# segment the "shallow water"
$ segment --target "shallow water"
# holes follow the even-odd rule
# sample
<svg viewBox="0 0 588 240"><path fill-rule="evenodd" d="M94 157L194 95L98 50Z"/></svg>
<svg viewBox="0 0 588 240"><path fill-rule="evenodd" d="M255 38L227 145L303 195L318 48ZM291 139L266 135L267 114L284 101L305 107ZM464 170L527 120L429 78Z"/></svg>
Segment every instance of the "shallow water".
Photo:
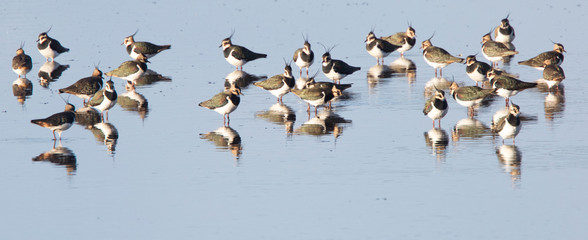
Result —
<svg viewBox="0 0 588 240"><path fill-rule="evenodd" d="M585 239L588 164L584 122L587 118L584 77L587 73L580 60L587 54L580 25L587 20L585 4L572 2L527 4L509 2L510 10L497 3L482 11L473 11L481 6L465 1L451 3L333 2L213 2L199 3L133 2L67 3L68 9L33 2L6 2L1 9L0 53L7 66L0 74L5 81L0 93L0 148L3 152L0 185L2 189L0 231L8 239L123 239L194 239L381 239L388 238L421 239L441 238L456 239ZM397 52L385 59L386 66L377 66L375 59L367 54L363 41L371 28L379 36L405 30L408 20L417 31L417 44L434 34L433 44L464 56L480 52L480 38L508 14L517 34L514 44L520 52L505 69L526 81L541 79L541 72L515 63L552 49L552 40L566 46L564 91L549 93L543 88L525 90L511 99L521 107L523 127L514 144L490 133L491 116L504 108L504 99L495 96L479 108L474 119L468 118L467 109L448 99L450 110L437 130L421 112L432 86L442 86L446 80L472 85L461 64L453 64L443 69L444 79L434 79L434 70L424 62L420 50L415 47L399 60ZM284 95L284 106L276 105L274 96L252 85L243 88L240 107L231 114L230 128L224 128L221 115L196 105L222 90L226 78L234 76L234 68L223 59L219 43L234 30L233 42L269 56L244 65L246 73L263 78L282 73L284 63L303 42L302 34L308 35L316 55L323 55L322 45L333 46L332 57L363 69L341 81L354 84L333 106L332 111L320 109L316 117L307 115L305 103L292 94ZM109 112L109 122L96 125L77 124L63 134L62 142L54 145L50 131L29 122L63 110L64 103L56 91L90 74L96 64L106 72L128 59L121 40L139 29L135 39L173 46L150 60L149 68L158 74L140 84L134 93L125 93L123 80L114 79L120 103ZM55 59L61 66L69 65L54 82L39 81L38 73L45 60L34 47L37 35L51 27L50 35L72 50ZM17 78L7 65L22 41L26 53L33 57L34 69L27 76L33 92L19 103L11 85ZM80 109L83 102L74 96L68 99ZM90 112L77 120L91 120L97 117ZM311 68L311 75L319 69L318 58ZM316 78L327 81L322 72ZM539 20L537 16L557 16Z"/></svg>

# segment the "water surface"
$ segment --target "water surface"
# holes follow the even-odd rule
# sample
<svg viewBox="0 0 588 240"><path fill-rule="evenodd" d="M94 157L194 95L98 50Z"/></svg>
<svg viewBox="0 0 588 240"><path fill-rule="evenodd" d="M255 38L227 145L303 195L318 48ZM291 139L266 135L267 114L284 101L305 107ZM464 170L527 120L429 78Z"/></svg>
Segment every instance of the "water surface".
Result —
<svg viewBox="0 0 588 240"><path fill-rule="evenodd" d="M545 2L481 5L467 1L447 3L423 2L279 2L104 2L96 3L66 2L67 8L37 2L13 2L3 4L0 38L4 46L0 51L6 67L2 74L0 120L2 163L0 185L5 191L1 200L0 232L8 239L163 239L238 239L434 239L585 239L588 165L584 123L587 118L583 58L586 53L580 24L587 21L585 5L579 2ZM367 54L363 40L371 29L379 36L405 30L409 21L416 30L418 43L434 34L432 43L461 56L479 53L481 37L509 13L517 35L514 44L520 53L504 68L526 81L541 79L541 72L515 63L552 49L552 40L566 46L564 91L550 93L542 88L526 90L511 99L522 108L523 128L513 144L489 133L492 116L505 107L502 97L492 98L478 109L474 119L468 118L467 109L449 99L450 110L437 129L432 128L430 119L422 115L422 108L432 85L449 80L472 86L463 65L453 64L444 69L444 79L434 79L434 70L426 64L416 46L401 60L396 52L384 60L387 66L377 66L375 59ZM243 71L260 78L279 74L307 33L317 56L324 52L322 45L336 46L330 54L362 69L341 82L354 84L334 105L331 111L320 109L317 117L306 113L306 104L291 93L284 97L284 105L276 105L274 96L252 85L244 88L240 106L231 116L230 127L223 127L221 115L196 105L220 91L235 69L224 60L219 45L234 29L233 42L267 54L268 58L246 64ZM123 38L140 29L135 39L173 46L152 59L149 68L156 73L133 92L125 93L123 80L113 78L122 103L111 110L108 123L95 125L77 124L63 134L63 141L54 145L49 130L30 124L30 120L62 111L64 103L56 91L90 74L96 64L107 72L129 58L121 45ZM68 69L41 81L37 75L45 61L34 47L37 35L51 27L50 35L72 50L56 58L56 62ZM7 65L22 41L35 66L28 76L32 93L13 92L12 84L17 78ZM81 98L69 97L69 101L82 108ZM319 69L318 59L311 68L311 75ZM328 81L321 72L316 79Z"/></svg>

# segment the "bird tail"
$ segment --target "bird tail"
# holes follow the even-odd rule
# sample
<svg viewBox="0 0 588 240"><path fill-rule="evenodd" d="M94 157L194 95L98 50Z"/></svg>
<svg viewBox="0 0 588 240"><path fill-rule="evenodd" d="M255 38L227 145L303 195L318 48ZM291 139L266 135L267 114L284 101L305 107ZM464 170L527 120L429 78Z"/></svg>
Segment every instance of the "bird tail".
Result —
<svg viewBox="0 0 588 240"><path fill-rule="evenodd" d="M46 125L43 121L43 119L35 119L31 120L31 123L36 124L40 126L44 126L43 127Z"/></svg>
<svg viewBox="0 0 588 240"><path fill-rule="evenodd" d="M336 87L338 90L342 91L348 88L352 87L352 84L337 84Z"/></svg>
<svg viewBox="0 0 588 240"><path fill-rule="evenodd" d="M267 54L264 54L256 53L255 58L266 58L267 56Z"/></svg>
<svg viewBox="0 0 588 240"><path fill-rule="evenodd" d="M171 47L171 45L161 45L163 46L159 46L162 47L157 51L160 52L164 50L170 49Z"/></svg>
<svg viewBox="0 0 588 240"><path fill-rule="evenodd" d="M533 82L522 82L521 81L520 86L525 89L528 88L532 88L537 87L538 84Z"/></svg>

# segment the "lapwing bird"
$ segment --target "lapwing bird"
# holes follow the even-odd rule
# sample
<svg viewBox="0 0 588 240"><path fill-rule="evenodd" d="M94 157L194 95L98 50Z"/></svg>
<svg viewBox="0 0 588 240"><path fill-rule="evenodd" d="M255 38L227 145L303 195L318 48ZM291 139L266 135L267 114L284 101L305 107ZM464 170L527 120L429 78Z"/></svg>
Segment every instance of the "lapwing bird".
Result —
<svg viewBox="0 0 588 240"><path fill-rule="evenodd" d="M241 90L238 86L233 85L229 88L225 88L223 92L217 94L210 99L199 103L199 106L207 108L215 111L218 113L223 115L223 124L228 126L230 122L229 114L235 110L238 106L240 102L240 98L239 95L242 95Z"/></svg>
<svg viewBox="0 0 588 240"><path fill-rule="evenodd" d="M498 119L498 121L492 123L492 131L499 134L503 139L503 144L505 139L513 139L513 145L515 142L515 138L519 133L521 129L520 113L520 109L518 105L512 103L508 110L508 114L504 117Z"/></svg>
<svg viewBox="0 0 588 240"><path fill-rule="evenodd" d="M502 60L506 57L512 56L517 54L520 52L509 49L504 43L493 41L489 32L482 37L482 52L485 58L493 63L492 67L498 67L498 61Z"/></svg>
<svg viewBox="0 0 588 240"><path fill-rule="evenodd" d="M440 90L436 90L435 94L431 98L426 101L424 106L423 113L425 115L433 120L433 129L435 126L435 120L438 120L440 128L440 122L443 117L447 114L448 110L448 105L446 100L444 91Z"/></svg>
<svg viewBox="0 0 588 240"><path fill-rule="evenodd" d="M59 133L59 137L60 141L62 132L68 129L73 125L75 118L75 106L69 103L67 103L65 107L65 111L58 113L52 115L44 119L37 119L31 120L31 123L47 128L51 130L53 134L53 140L56 140L55 132Z"/></svg>
<svg viewBox="0 0 588 240"><path fill-rule="evenodd" d="M116 105L117 99L118 96L114 87L114 81L110 80L105 83L104 90L97 92L88 103L92 107L100 111L102 119L108 121L108 111Z"/></svg>
<svg viewBox="0 0 588 240"><path fill-rule="evenodd" d="M494 38L495 38L497 42L506 43L510 43L514 40L515 36L515 32L513 27L509 24L508 15L507 17L501 20L501 24L497 27L494 30Z"/></svg>
<svg viewBox="0 0 588 240"><path fill-rule="evenodd" d="M487 72L492 68L489 64L477 60L475 55L471 55L466 57L466 72L468 76L469 77L476 82L476 86L478 86L478 83L482 83L487 80Z"/></svg>
<svg viewBox="0 0 588 240"><path fill-rule="evenodd" d="M317 110L318 106L328 103L335 98L342 95L342 91L352 86L349 84L336 84L328 82L317 82L315 83L310 83L306 88L300 89L295 88L291 91L299 97L304 101L308 103L307 112L310 113L310 105L313 105L315 108L315 115L317 114Z"/></svg>
<svg viewBox="0 0 588 240"><path fill-rule="evenodd" d="M565 79L565 74L563 70L560 66L555 63L554 62L553 64L551 59L546 59L544 62L543 78L546 82L548 86L551 89L554 85L557 89L558 88L560 83Z"/></svg>
<svg viewBox="0 0 588 240"><path fill-rule="evenodd" d="M16 50L16 56L13 57L12 62L12 70L17 74L18 74L19 79L21 77L26 78L26 74L31 71L32 67L32 60L30 56L24 53L23 46L20 47L20 48Z"/></svg>
<svg viewBox="0 0 588 240"><path fill-rule="evenodd" d="M564 52L566 52L563 45L559 43L554 43L554 49L551 51L547 51L540 54L530 59L523 61L518 62L518 64L523 65L529 66L535 68L539 70L543 70L545 60L550 59L552 63L559 65L561 65L564 59L563 51Z"/></svg>
<svg viewBox="0 0 588 240"><path fill-rule="evenodd" d="M69 49L62 46L57 40L50 37L46 34L50 31L50 29L46 32L42 32L44 33L39 34L37 42L38 42L37 47L40 53L45 57L47 61L53 61L55 57L56 57L62 53L70 51L69 50Z"/></svg>
<svg viewBox="0 0 588 240"><path fill-rule="evenodd" d="M254 85L268 91L273 95L277 97L277 103L281 103L283 95L287 94L295 85L295 80L292 75L292 68L288 63L285 67L283 74L276 75L267 79L263 81L255 82Z"/></svg>
<svg viewBox="0 0 588 240"><path fill-rule="evenodd" d="M468 116L473 117L474 115L474 107L480 104L483 100L495 91L492 89L484 89L480 87L476 86L466 86L460 87L456 82L452 82L450 86L450 93L456 102L461 105L468 108Z"/></svg>
<svg viewBox="0 0 588 240"><path fill-rule="evenodd" d="M493 69L487 72L487 76L496 94L505 98L505 102L507 107L509 104L509 98L515 95L519 92L525 89L529 88L533 88L537 86L537 83L527 82L522 81L510 76L506 75L507 74L502 74L498 71Z"/></svg>
<svg viewBox="0 0 588 240"><path fill-rule="evenodd" d="M322 70L326 77L332 80L337 83L342 79L348 75L352 74L355 72L360 70L362 68L351 66L341 60L332 59L329 50L322 55Z"/></svg>
<svg viewBox="0 0 588 240"><path fill-rule="evenodd" d="M126 50L130 57L136 60L138 60L139 55L142 54L148 59L156 55L162 51L166 50L171 48L171 45L158 45L148 42L134 42L134 36L137 32L135 33L129 36L124 39L123 44L126 46Z"/></svg>
<svg viewBox="0 0 588 240"><path fill-rule="evenodd" d="M423 56L425 61L429 65L435 69L435 78L437 75L437 69L441 70L439 71L442 77L442 68L443 68L452 63L458 62L459 63L463 63L464 59L453 56L443 49L432 45L430 40L432 37L422 42L421 47L423 50Z"/></svg>
<svg viewBox="0 0 588 240"><path fill-rule="evenodd" d="M89 101L95 94L97 92L101 89L103 85L103 81L102 72L96 67L90 77L83 78L79 80L73 84L65 88L59 89L59 93L66 93L71 94L83 99L84 106L86 105L86 101Z"/></svg>
<svg viewBox="0 0 588 240"><path fill-rule="evenodd" d="M300 69L300 76L302 76L302 69L306 67L306 74L308 78L309 71L309 67L313 64L314 60L314 53L311 49L311 45L305 37L305 41L303 47L296 50L293 56L293 60L295 63Z"/></svg>
<svg viewBox="0 0 588 240"><path fill-rule="evenodd" d="M227 38L223 39L221 45L218 47L222 47L224 56L227 62L234 66L238 69L242 70L242 66L248 62L261 58L266 58L267 54L256 53L242 46L232 44L231 39L232 35Z"/></svg>
<svg viewBox="0 0 588 240"><path fill-rule="evenodd" d="M377 59L377 64L380 64L380 58L382 66L384 63L384 57L388 56L391 53L397 50L400 46L394 45L389 42L376 37L372 30L368 34L365 41L366 45L366 49L369 54Z"/></svg>
<svg viewBox="0 0 588 240"><path fill-rule="evenodd" d="M120 66L113 70L104 74L107 76L120 78L126 80L134 85L139 78L147 71L147 62L149 62L144 54L140 54L136 60L128 61L123 62Z"/></svg>
<svg viewBox="0 0 588 240"><path fill-rule="evenodd" d="M399 32L392 35L386 37L382 37L382 40L384 40L396 46L401 46L395 50L401 53L401 57L403 57L405 52L413 48L416 43L416 38L415 29L410 26L409 26L406 31L407 32Z"/></svg>

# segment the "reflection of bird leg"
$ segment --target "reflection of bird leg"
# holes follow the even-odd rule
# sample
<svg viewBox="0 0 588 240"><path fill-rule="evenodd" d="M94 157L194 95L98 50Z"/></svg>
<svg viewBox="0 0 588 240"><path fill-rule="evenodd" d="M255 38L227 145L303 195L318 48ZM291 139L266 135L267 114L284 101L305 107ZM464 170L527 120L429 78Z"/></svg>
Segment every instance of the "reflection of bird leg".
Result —
<svg viewBox="0 0 588 240"><path fill-rule="evenodd" d="M505 101L505 105L508 109L509 107L509 98L506 98Z"/></svg>
<svg viewBox="0 0 588 240"><path fill-rule="evenodd" d="M310 105L311 104L307 103L307 112L310 113Z"/></svg>
<svg viewBox="0 0 588 240"><path fill-rule="evenodd" d="M441 78L443 76L442 73L442 68L439 69L440 74Z"/></svg>
<svg viewBox="0 0 588 240"><path fill-rule="evenodd" d="M55 141L56 140L55 131L56 130L51 131L53 132L53 136L54 136L53 140Z"/></svg>
<svg viewBox="0 0 588 240"><path fill-rule="evenodd" d="M436 79L438 75L437 74L437 68L434 68L435 72L435 77Z"/></svg>
<svg viewBox="0 0 588 240"><path fill-rule="evenodd" d="M438 126L441 127L441 122L440 124L441 120L442 119L438 119Z"/></svg>

